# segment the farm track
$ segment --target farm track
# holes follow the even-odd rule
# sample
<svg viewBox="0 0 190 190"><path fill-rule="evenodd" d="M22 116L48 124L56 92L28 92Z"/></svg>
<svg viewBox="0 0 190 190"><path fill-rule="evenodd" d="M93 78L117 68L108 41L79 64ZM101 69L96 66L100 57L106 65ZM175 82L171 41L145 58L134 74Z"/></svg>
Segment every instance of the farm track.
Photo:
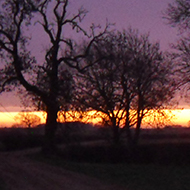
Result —
<svg viewBox="0 0 190 190"><path fill-rule="evenodd" d="M10 152L0 152L0 178L4 181L6 186L6 190L25 190L23 189L30 190L79 190L77 189L86 190L125 190L122 188L114 185L114 186L109 185L95 178L90 177L83 174L73 172L54 166L39 162L29 158L27 155L31 153L39 152L39 149L31 149L29 150Z"/></svg>

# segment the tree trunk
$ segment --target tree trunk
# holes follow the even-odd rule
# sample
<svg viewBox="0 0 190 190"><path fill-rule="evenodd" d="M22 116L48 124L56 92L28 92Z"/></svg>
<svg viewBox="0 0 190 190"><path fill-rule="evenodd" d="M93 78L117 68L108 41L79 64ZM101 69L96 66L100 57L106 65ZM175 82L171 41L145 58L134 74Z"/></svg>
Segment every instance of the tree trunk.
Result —
<svg viewBox="0 0 190 190"><path fill-rule="evenodd" d="M140 134L140 130L141 122L142 118L140 118L142 117L138 118L137 125L135 129L135 132L133 142L133 143L136 147L138 144Z"/></svg>
<svg viewBox="0 0 190 190"><path fill-rule="evenodd" d="M131 131L131 129L129 123L130 122L127 122L125 128L126 128L127 142L128 157L129 161L132 161L134 159L136 148L134 145L134 140L133 142L134 138L133 140L133 135Z"/></svg>
<svg viewBox="0 0 190 190"><path fill-rule="evenodd" d="M119 127L116 123L116 118L111 118L113 130L113 143L114 145L118 145L120 140L120 134Z"/></svg>
<svg viewBox="0 0 190 190"><path fill-rule="evenodd" d="M128 156L129 160L131 160L131 161L136 159L136 155L137 147L139 139L140 133L140 129L142 120L142 116L140 110L139 108L137 115L137 123L134 133L132 133L129 122L129 111L126 118L126 122L125 126L126 130L127 140Z"/></svg>
<svg viewBox="0 0 190 190"><path fill-rule="evenodd" d="M119 127L115 125L114 127L113 125L113 142L116 146L117 144L118 146L120 139Z"/></svg>
<svg viewBox="0 0 190 190"><path fill-rule="evenodd" d="M133 142L131 131L131 130L129 126L126 126L126 130L127 142L128 147L132 147L131 146Z"/></svg>
<svg viewBox="0 0 190 190"><path fill-rule="evenodd" d="M133 143L135 147L137 146L139 139L140 133L140 129L143 116L144 112L143 105L142 101L143 102L142 96L140 92L139 93L138 97L138 101L137 116L137 122L135 130L134 138L133 141L134 141Z"/></svg>
<svg viewBox="0 0 190 190"><path fill-rule="evenodd" d="M43 153L48 154L50 154L55 153L56 149L55 138L55 134L57 127L57 116L58 110L55 108L51 107L47 109L47 116L45 128L45 133L44 144L42 149Z"/></svg>
<svg viewBox="0 0 190 190"><path fill-rule="evenodd" d="M130 111L129 110L130 106L128 102L126 109L127 107L126 112L127 112L125 122L125 126L127 138L127 141L128 147L131 147L132 141L132 136L130 126L130 120L129 122L130 118Z"/></svg>

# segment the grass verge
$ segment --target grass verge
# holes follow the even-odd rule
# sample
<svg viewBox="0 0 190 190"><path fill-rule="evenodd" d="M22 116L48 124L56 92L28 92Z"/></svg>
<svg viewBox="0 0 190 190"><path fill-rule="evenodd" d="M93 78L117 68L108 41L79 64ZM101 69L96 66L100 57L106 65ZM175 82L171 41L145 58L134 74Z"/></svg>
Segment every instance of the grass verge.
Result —
<svg viewBox="0 0 190 190"><path fill-rule="evenodd" d="M7 190L5 182L0 178L0 190Z"/></svg>
<svg viewBox="0 0 190 190"><path fill-rule="evenodd" d="M127 189L138 190L153 190L151 189L158 190L164 189L171 190L190 190L190 165L179 166L175 165L170 165L146 164L128 164L124 163L120 164L110 164L102 163L104 164L88 163L81 163L66 161L61 158L56 156L48 157L44 157L40 155L36 155L31 158L45 163L66 169L72 171L85 174L89 176L97 178L110 184L117 184L122 186Z"/></svg>

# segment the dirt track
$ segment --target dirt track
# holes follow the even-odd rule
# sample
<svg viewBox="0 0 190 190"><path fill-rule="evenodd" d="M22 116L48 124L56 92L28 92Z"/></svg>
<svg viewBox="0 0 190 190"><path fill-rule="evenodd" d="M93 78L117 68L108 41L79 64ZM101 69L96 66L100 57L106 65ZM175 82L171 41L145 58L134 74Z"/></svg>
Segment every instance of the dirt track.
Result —
<svg viewBox="0 0 190 190"><path fill-rule="evenodd" d="M117 190L125 190L117 186L111 186L97 179L81 174L65 170L63 168L59 168L55 166L51 166L40 162L34 161L24 156L31 151L23 151L4 153L0 152L0 176L6 184L8 190ZM36 149L32 151L37 151Z"/></svg>

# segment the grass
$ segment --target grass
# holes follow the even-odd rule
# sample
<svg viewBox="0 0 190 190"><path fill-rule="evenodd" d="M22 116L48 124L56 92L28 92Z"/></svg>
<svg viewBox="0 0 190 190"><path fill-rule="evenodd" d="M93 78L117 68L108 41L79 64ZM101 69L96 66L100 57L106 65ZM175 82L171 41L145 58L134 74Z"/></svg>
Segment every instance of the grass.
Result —
<svg viewBox="0 0 190 190"><path fill-rule="evenodd" d="M74 146L69 149L66 149L65 153L58 156L45 157L40 154L30 155L31 158L54 166L61 167L65 169L97 178L109 184L118 184L130 190L181 190L190 190L190 141L189 143L190 132L186 130L179 133L180 131L170 131L166 134L167 131L153 131L149 134L146 130L143 138L144 144L141 145L137 153L134 157L136 160L132 159L132 162L128 163L122 161L126 161L127 155L126 151L122 149L115 149L116 153L109 149L105 149L104 145L78 146ZM29 140L26 133L24 137L23 136L22 131L5 131L7 133L2 133L2 144L7 148L4 150L12 150L36 146L42 143L38 137L39 134L32 134L32 138ZM4 190L6 188L0 178L0 190ZM76 140L87 139L82 136ZM188 141L188 142L184 142L184 136ZM92 140L91 136L86 136Z"/></svg>
<svg viewBox="0 0 190 190"><path fill-rule="evenodd" d="M5 182L0 178L0 190L7 190Z"/></svg>
<svg viewBox="0 0 190 190"><path fill-rule="evenodd" d="M153 190L151 189L158 190L164 189L171 190L190 190L190 165L179 166L175 165L169 165L167 166L155 164L109 164L103 163L105 164L89 163L82 163L72 162L66 161L57 156L47 158L37 155L34 159L53 165L72 171L85 174L99 179L110 184L117 184L126 188L126 189L139 190Z"/></svg>

